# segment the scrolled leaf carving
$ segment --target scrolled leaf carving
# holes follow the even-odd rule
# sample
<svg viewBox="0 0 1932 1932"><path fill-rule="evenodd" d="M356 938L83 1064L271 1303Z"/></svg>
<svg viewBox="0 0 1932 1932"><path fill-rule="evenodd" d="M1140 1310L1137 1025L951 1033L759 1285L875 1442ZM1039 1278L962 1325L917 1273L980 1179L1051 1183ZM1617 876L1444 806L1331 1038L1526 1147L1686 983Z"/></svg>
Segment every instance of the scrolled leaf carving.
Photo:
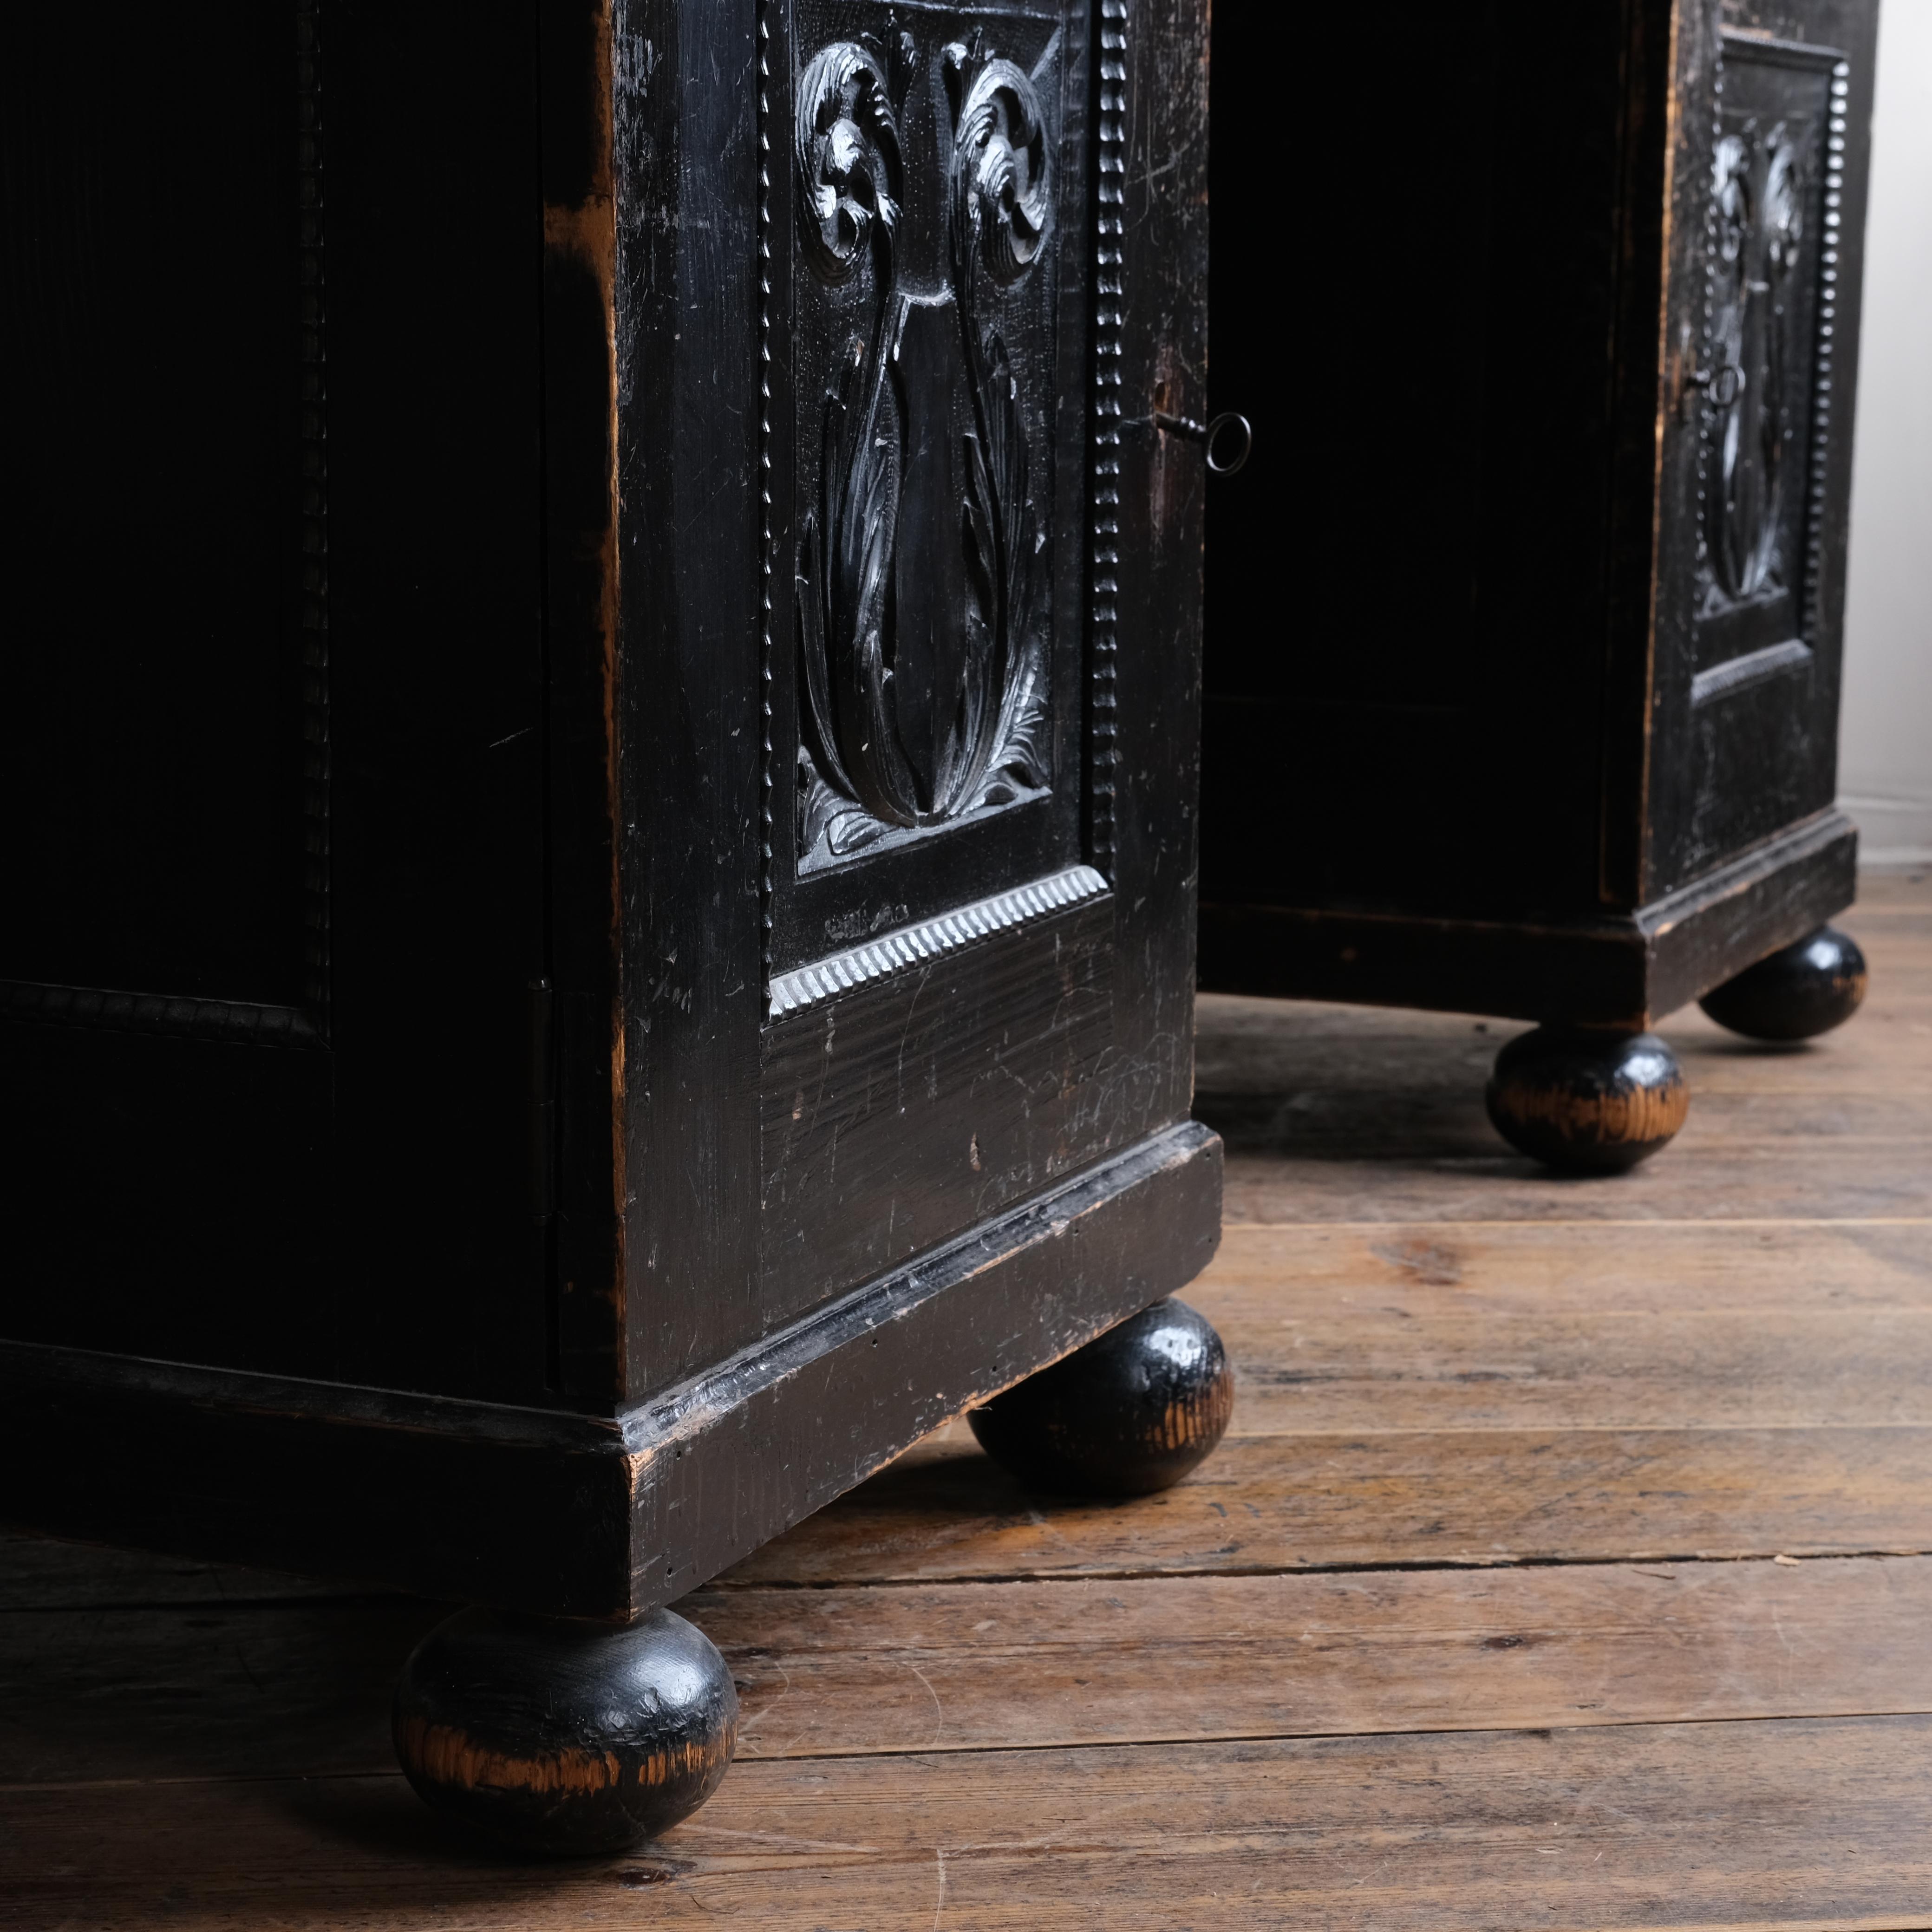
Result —
<svg viewBox="0 0 1932 1932"><path fill-rule="evenodd" d="M947 286L939 292L899 287L892 242L900 217L898 123L893 96L912 60L905 41L890 84L880 59L856 43L836 42L812 56L799 81L794 127L802 253L824 284L843 287L868 258L873 268L870 327L850 335L824 403L818 489L801 523L795 602L802 682L799 849L844 856L894 832L933 827L1042 788L1048 783L1046 650L1035 600L1046 537L1030 495L1030 458L1022 382L1005 339L980 321L982 278L996 296L1026 277L1052 232L1052 144L1033 80L1012 62L981 53L976 41L943 50L952 139L938 161L947 234ZM902 494L946 474L958 491L950 539L945 517L903 518ZM956 552L944 570L922 549L908 580L898 552L907 527ZM928 658L907 656L908 599L920 608ZM944 424L946 393L967 398L970 415L956 436ZM958 586L938 616L926 577ZM935 365L934 329L952 330L952 346ZM913 448L924 450L925 483L908 474ZM924 388L907 387L915 362L928 378ZM909 742L908 704L924 722Z"/></svg>
<svg viewBox="0 0 1932 1932"><path fill-rule="evenodd" d="M1031 79L1012 62L998 58L982 59L967 45L956 42L946 49L948 79L957 104L952 170L956 200L955 217L970 241L977 241L988 273L1000 284L1010 284L1027 271L1045 245L1051 226L1052 202L1052 164L1043 115Z"/></svg>
<svg viewBox="0 0 1932 1932"><path fill-rule="evenodd" d="M885 74L872 52L855 43L844 40L827 45L813 57L799 80L794 130L796 173L804 249L815 271L834 286L848 281L873 244L886 258L883 274L889 279L890 239L897 221L900 160L898 124Z"/></svg>
<svg viewBox="0 0 1932 1932"><path fill-rule="evenodd" d="M1707 513L1707 542L1719 595L1732 601L1759 596L1784 586L1792 560L1783 555L1787 494L1799 453L1794 446L1790 374L1803 351L1792 339L1793 285L1805 265L1804 160L1793 135L1781 122L1763 130L1754 122L1719 138L1714 152L1712 190L1714 224L1711 342L1712 367L1729 374L1721 394L1706 392L1716 417L1716 476Z"/></svg>

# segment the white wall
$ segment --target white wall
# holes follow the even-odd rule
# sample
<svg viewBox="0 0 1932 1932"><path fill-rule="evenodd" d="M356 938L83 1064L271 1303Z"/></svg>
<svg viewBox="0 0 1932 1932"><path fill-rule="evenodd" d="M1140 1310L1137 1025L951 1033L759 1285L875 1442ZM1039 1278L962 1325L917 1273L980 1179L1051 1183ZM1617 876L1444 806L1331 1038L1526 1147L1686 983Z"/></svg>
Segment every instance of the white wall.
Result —
<svg viewBox="0 0 1932 1932"><path fill-rule="evenodd" d="M1874 862L1932 860L1932 0L1882 0L1852 501L1840 770L1840 802L1861 827L1862 858Z"/></svg>

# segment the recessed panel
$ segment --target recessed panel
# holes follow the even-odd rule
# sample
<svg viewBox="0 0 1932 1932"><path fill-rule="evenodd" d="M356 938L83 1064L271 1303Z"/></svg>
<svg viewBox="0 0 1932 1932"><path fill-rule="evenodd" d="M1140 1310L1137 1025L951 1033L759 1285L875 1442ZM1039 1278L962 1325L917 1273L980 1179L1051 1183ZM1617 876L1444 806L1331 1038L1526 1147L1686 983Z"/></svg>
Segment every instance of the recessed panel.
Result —
<svg viewBox="0 0 1932 1932"><path fill-rule="evenodd" d="M304 337L304 268L315 266L314 88L299 5L213 0L189 8L16 8L0 28L0 250L7 281L0 358L0 448L8 512L0 526L8 613L0 663L0 892L7 905L0 976L272 1004L299 1004L314 994L305 938L302 536L305 489L319 487L320 432L305 433L304 382L320 383L319 337Z"/></svg>
<svg viewBox="0 0 1932 1932"><path fill-rule="evenodd" d="M1832 427L1831 374L1842 181L1828 143L1843 145L1842 100L1846 86L1833 52L1728 36L1725 38L1705 236L1707 304L1702 356L1693 382L1701 392L1696 669L1705 701L1781 669L1803 668L1792 644L1808 642L1814 626L1812 546L1818 521L1811 500Z"/></svg>
<svg viewBox="0 0 1932 1932"><path fill-rule="evenodd" d="M778 286L767 301L774 388L766 436L773 488L766 553L773 679L784 688L770 760L777 970L1040 874L1077 857L1079 586L1083 255L1090 245L1077 93L1086 52L1062 9L900 8L848 3L796 7L782 86L766 115L773 165L765 220Z"/></svg>

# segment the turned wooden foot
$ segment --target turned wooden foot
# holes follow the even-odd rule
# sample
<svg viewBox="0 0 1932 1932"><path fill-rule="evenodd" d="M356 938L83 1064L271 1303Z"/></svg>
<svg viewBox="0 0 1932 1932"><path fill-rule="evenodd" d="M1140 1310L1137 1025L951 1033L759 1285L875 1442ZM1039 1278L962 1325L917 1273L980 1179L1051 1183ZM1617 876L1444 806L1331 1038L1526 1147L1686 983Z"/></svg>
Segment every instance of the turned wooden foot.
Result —
<svg viewBox="0 0 1932 1932"><path fill-rule="evenodd" d="M1576 1173L1612 1173L1627 1171L1666 1144L1684 1124L1690 1097L1680 1065L1670 1046L1655 1034L1544 1025L1510 1041L1499 1052L1486 1095L1490 1116L1499 1133L1519 1150L1555 1168Z"/></svg>
<svg viewBox="0 0 1932 1932"><path fill-rule="evenodd" d="M1767 956L1704 997L1700 1003L1706 1013L1723 1026L1747 1037L1768 1041L1793 1041L1813 1037L1840 1025L1858 1009L1864 996L1868 976L1862 951L1849 935L1828 924L1802 940Z"/></svg>
<svg viewBox="0 0 1932 1932"><path fill-rule="evenodd" d="M1176 1484L1210 1452L1225 1432L1233 1407L1233 1378L1220 1338L1207 1319L1183 1302L1168 1298L970 1414L971 1428L985 1449L1029 1487L1062 1494L1138 1495Z"/></svg>
<svg viewBox="0 0 1932 1932"><path fill-rule="evenodd" d="M692 1624L662 1609L623 1627L472 1609L452 1617L426 1636L409 1659L394 1702L393 1732L398 1755L412 1784L424 1799L518 1848L560 1856L614 1852L674 1825L703 1804L722 1780L734 1751L738 1703L730 1676L718 1651Z"/></svg>

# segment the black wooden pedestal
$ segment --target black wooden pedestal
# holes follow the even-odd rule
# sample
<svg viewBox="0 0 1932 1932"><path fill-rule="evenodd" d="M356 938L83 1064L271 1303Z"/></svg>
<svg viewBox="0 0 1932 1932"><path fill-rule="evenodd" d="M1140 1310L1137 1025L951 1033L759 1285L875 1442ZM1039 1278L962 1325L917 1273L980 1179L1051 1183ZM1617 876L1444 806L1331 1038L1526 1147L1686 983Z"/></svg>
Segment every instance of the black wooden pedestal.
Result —
<svg viewBox="0 0 1932 1932"><path fill-rule="evenodd" d="M878 0L484 0L460 22L416 0L230 0L166 20L115 0L85 16L34 9L0 29L8 260L9 694L0 708L0 1042L8 1100L0 1163L0 1514L56 1532L401 1586L480 1606L412 1666L397 1718L404 1764L424 1791L540 1850L612 1843L700 1801L729 1753L728 1702L660 1610L954 1415L1023 1381L1186 1282L1218 1238L1219 1143L1190 1121L1202 447L1162 427L1204 413L1204 10L1192 0L1058 0L910 10Z"/></svg>
<svg viewBox="0 0 1932 1932"><path fill-rule="evenodd" d="M1332 159L1336 187L1297 212L1294 258L1319 266L1318 344L1292 362L1282 352L1279 98L1268 9L1231 4L1214 18L1215 406L1254 418L1253 458L1210 488L1200 970L1204 986L1253 993L1428 1006L1637 1033L1816 931L1852 899L1856 835L1833 805L1852 430L1876 6L1873 0L1596 0L1558 8L1502 0L1453 13L1417 6L1299 21L1296 57L1316 85L1297 138ZM1364 98L1390 138L1364 139Z"/></svg>

